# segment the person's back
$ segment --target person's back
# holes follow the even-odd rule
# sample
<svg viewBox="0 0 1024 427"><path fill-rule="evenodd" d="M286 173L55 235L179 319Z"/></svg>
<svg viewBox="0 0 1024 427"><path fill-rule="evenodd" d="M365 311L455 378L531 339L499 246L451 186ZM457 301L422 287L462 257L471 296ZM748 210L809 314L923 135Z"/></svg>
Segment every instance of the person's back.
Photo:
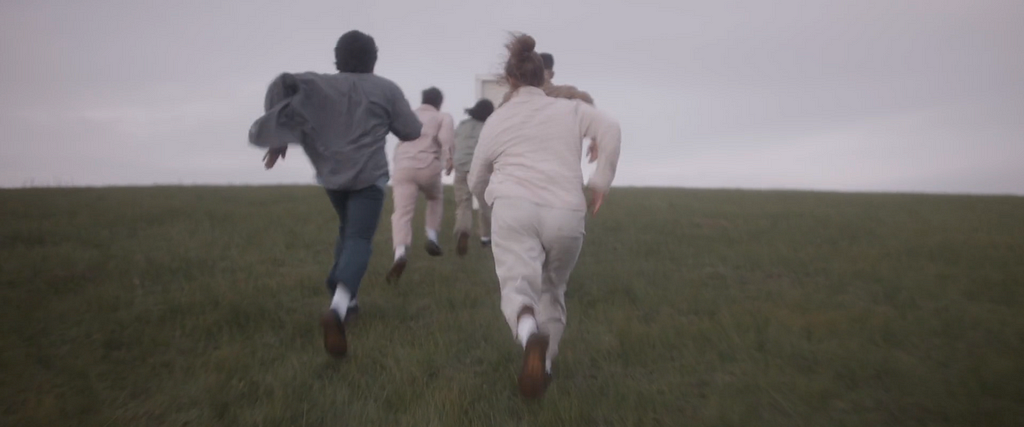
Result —
<svg viewBox="0 0 1024 427"><path fill-rule="evenodd" d="M510 101L493 113L482 130L476 156L483 160L493 156L493 171L486 189L486 199L490 204L498 197L522 198L543 206L577 210L586 210L582 171L579 165L582 155L582 139L589 133L616 134L607 140L618 140L618 124L582 101L551 98L537 87L521 87ZM608 154L605 168L600 166L590 181L595 185L610 180L609 174L614 175L614 165L617 160L617 152Z"/></svg>
<svg viewBox="0 0 1024 427"><path fill-rule="evenodd" d="M472 118L467 118L460 122L455 131L454 157L454 165L456 172L463 173L468 173L479 137L479 136L485 122Z"/></svg>
<svg viewBox="0 0 1024 427"><path fill-rule="evenodd" d="M445 137L442 133L448 124L453 120L449 114L440 111L433 106L424 104L414 110L417 117L422 124L421 136L416 140L404 142L397 145L394 152L394 162L396 168L420 168L427 167L436 161L444 165L447 161L450 152L446 152L443 143Z"/></svg>
<svg viewBox="0 0 1024 427"><path fill-rule="evenodd" d="M330 189L357 189L388 179L388 168L385 150L386 136L393 131L401 138L408 139L418 134L417 124L408 119L394 127L392 117L403 117L398 111L403 108L408 111L407 102L398 87L388 79L369 73L339 73L335 74L301 73L282 75L285 85L293 84L297 92L291 104L307 122L301 144L313 164L321 184Z"/></svg>

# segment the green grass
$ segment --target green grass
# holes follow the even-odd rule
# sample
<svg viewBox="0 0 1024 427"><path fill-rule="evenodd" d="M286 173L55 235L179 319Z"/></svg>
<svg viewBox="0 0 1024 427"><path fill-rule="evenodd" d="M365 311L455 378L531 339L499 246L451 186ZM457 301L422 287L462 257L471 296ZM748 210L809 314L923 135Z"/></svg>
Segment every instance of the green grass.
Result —
<svg viewBox="0 0 1024 427"><path fill-rule="evenodd" d="M1024 198L719 191L615 189L588 225L588 237L567 293L569 319L552 387L541 402L525 402L516 395L517 348L498 308L499 295L490 253L473 246L467 259L455 258L452 238L443 241L447 254L441 259L427 258L418 232L408 271L398 286L383 281L390 259L390 202L386 206L361 295L362 315L349 329L350 353L345 361L330 360L322 350L317 318L329 301L322 283L331 261L337 219L321 189L311 187L4 190L0 200L0 426L165 426L276 425L425 426L741 426L1024 425ZM451 225L452 203L446 204L445 238Z"/></svg>

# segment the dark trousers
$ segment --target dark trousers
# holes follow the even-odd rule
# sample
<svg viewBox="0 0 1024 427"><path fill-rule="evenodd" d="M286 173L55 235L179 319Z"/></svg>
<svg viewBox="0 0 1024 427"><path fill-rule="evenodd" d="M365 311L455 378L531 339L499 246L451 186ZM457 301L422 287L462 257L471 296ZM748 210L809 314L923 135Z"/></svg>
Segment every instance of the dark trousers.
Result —
<svg viewBox="0 0 1024 427"><path fill-rule="evenodd" d="M327 278L327 287L333 296L338 283L344 284L349 291L351 298L355 300L362 279L365 274L372 252L372 241L378 225L383 206L385 194L382 188L375 185L358 190L348 191L327 190L327 194L339 218L339 230L334 256L335 261Z"/></svg>

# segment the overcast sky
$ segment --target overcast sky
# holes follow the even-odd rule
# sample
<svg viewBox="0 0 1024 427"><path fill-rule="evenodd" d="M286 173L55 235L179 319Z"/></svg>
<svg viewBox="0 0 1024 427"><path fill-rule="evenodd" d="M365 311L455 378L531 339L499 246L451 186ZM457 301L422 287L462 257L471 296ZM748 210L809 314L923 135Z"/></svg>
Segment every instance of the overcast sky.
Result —
<svg viewBox="0 0 1024 427"><path fill-rule="evenodd" d="M556 83L572 84L592 93L598 106L621 120L624 145L616 185L1024 194L1024 0L943 0L609 1L282 1L242 0L192 1L2 0L0 6L0 186L69 184L92 185L313 183L313 171L300 149L269 172L261 167L262 152L247 144L248 127L261 113L266 86L279 72L333 72L333 45L343 32L357 28L374 36L380 49L377 73L398 83L415 107L422 89L436 84L446 95L444 109L460 120L474 101L474 75L500 71L508 31L523 31L536 37L539 49L556 55Z"/></svg>

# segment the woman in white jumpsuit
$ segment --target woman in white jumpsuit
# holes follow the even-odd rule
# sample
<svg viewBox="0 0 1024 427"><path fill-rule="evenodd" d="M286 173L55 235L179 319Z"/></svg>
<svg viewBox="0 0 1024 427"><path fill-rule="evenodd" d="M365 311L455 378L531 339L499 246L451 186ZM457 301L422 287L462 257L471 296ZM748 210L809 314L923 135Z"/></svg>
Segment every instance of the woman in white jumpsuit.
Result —
<svg viewBox="0 0 1024 427"><path fill-rule="evenodd" d="M591 209L596 213L615 175L620 148L620 127L616 121L583 101L548 97L541 88L545 83L543 62L535 49L534 38L520 34L508 44L509 57L505 67L505 76L513 93L509 101L491 115L482 129L469 174L469 182L474 194L492 206L492 249L501 292L501 308L515 339L524 347L523 361L518 380L520 394L532 399L542 395L550 379L551 363L557 353L566 318L564 294L569 277L577 261L584 240L587 203L580 164L584 137L593 140L590 160L598 162L596 169L586 186L591 195Z"/></svg>

